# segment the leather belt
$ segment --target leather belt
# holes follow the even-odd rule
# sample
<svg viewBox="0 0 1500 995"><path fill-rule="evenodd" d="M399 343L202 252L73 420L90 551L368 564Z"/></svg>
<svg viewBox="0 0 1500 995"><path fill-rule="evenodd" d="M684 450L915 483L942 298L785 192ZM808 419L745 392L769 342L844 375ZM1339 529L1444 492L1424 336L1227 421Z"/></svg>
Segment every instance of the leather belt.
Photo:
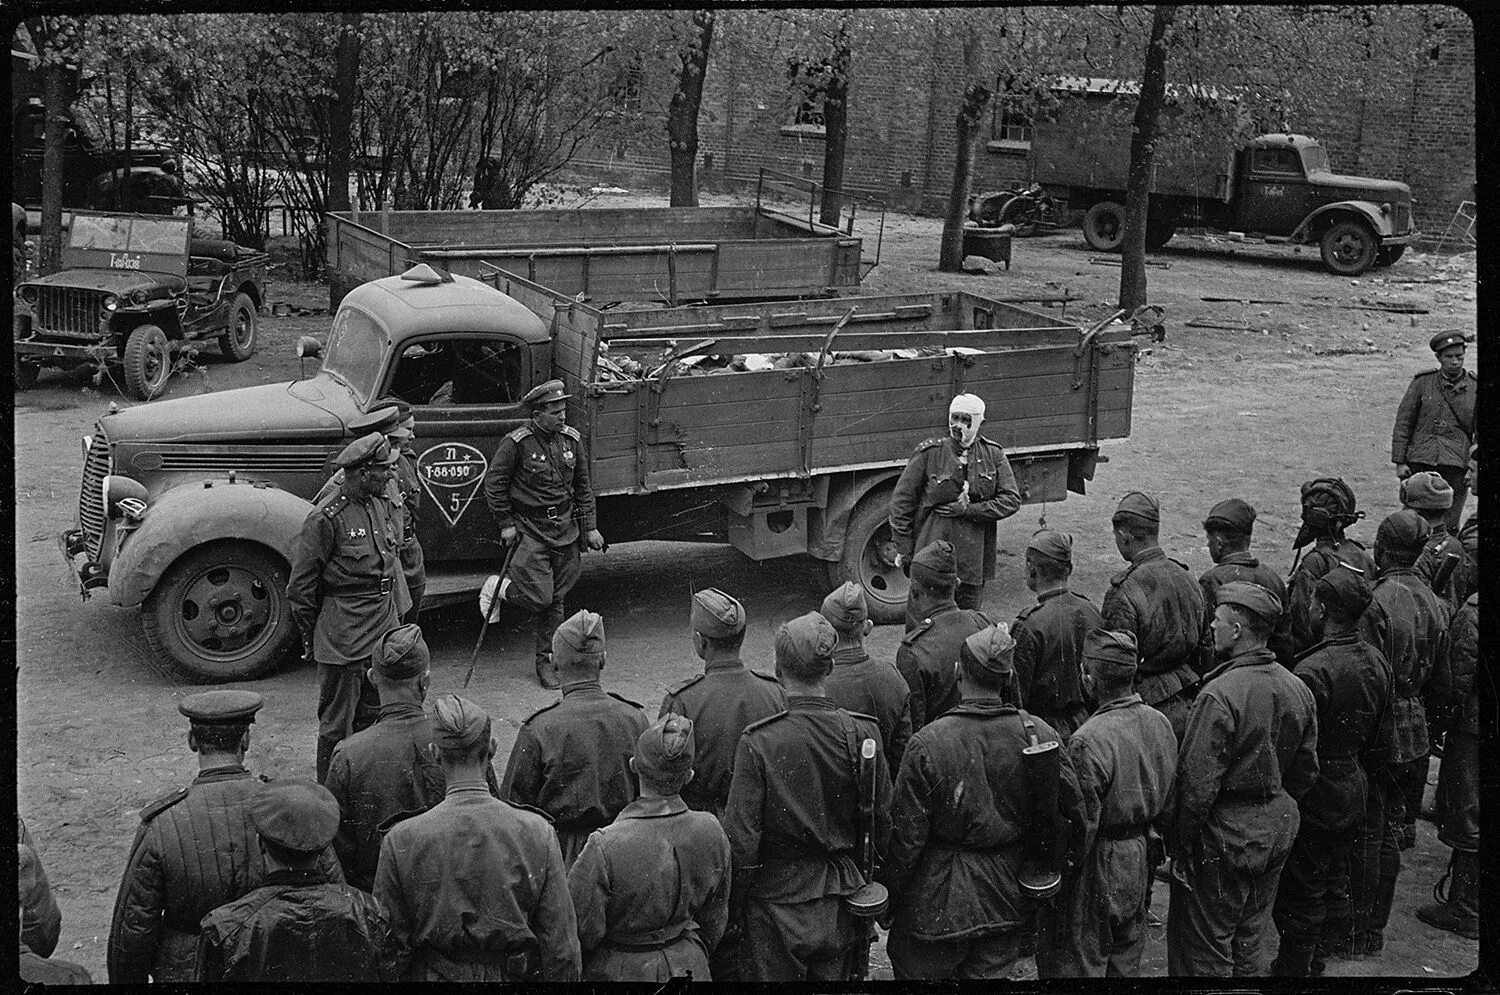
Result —
<svg viewBox="0 0 1500 995"><path fill-rule="evenodd" d="M570 501L559 505L547 506L530 506L517 503L513 504L516 513L529 518L555 521L564 518L572 512L572 505Z"/></svg>
<svg viewBox="0 0 1500 995"><path fill-rule="evenodd" d="M338 596L343 595L378 595L382 596L389 595L393 589L393 578L383 576L378 583L373 585L350 585L326 588L326 593Z"/></svg>

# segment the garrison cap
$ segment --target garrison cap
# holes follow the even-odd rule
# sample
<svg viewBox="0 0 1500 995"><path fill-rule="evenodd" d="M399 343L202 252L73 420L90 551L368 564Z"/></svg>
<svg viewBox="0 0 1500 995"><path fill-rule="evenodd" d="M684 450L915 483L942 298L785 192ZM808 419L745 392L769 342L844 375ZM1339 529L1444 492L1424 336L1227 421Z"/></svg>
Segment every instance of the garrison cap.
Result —
<svg viewBox="0 0 1500 995"><path fill-rule="evenodd" d="M450 693L433 700L426 710L431 720L434 742L441 751L455 752L467 749L489 737L491 726L491 718L481 707L469 700Z"/></svg>
<svg viewBox="0 0 1500 995"><path fill-rule="evenodd" d="M560 624L553 637L552 646L554 660L559 664L582 661L602 663L605 651L605 636L602 616L584 609L579 611Z"/></svg>
<svg viewBox="0 0 1500 995"><path fill-rule="evenodd" d="M690 623L694 631L710 638L723 639L730 638L743 631L747 620L744 609L738 600L716 588L708 588L697 592L693 596L690 614Z"/></svg>
<svg viewBox="0 0 1500 995"><path fill-rule="evenodd" d="M968 636L960 645L960 659L966 663L998 676L1003 676L1014 672L1013 650L1016 644L1005 623L995 623Z"/></svg>
<svg viewBox="0 0 1500 995"><path fill-rule="evenodd" d="M1466 345L1468 340L1467 336L1463 331L1450 329L1439 332L1432 336L1429 343L1430 348L1435 354L1454 345Z"/></svg>
<svg viewBox="0 0 1500 995"><path fill-rule="evenodd" d="M778 665L792 664L798 667L808 667L815 664L829 664L832 660L832 652L837 639L833 625L819 612L810 612L793 619L779 627L775 636L775 655Z"/></svg>
<svg viewBox="0 0 1500 995"><path fill-rule="evenodd" d="M844 632L857 632L869 617L867 600L861 587L853 582L846 581L839 587L826 596L821 606L821 613L835 629Z"/></svg>
<svg viewBox="0 0 1500 995"><path fill-rule="evenodd" d="M374 432L385 434L395 429L401 420L400 410L393 405L382 405L354 419L347 424L351 431L362 435Z"/></svg>
<svg viewBox="0 0 1500 995"><path fill-rule="evenodd" d="M1412 474L1400 483L1400 500L1405 508L1424 510L1446 510L1451 508L1454 496L1452 486L1437 473L1432 471L1423 471Z"/></svg>
<svg viewBox="0 0 1500 995"><path fill-rule="evenodd" d="M1205 530L1224 530L1246 535L1251 535L1257 512L1251 505L1239 498L1232 498L1220 502L1213 506L1204 522Z"/></svg>
<svg viewBox="0 0 1500 995"><path fill-rule="evenodd" d="M1431 529L1427 521L1414 511L1406 509L1393 513L1385 518L1377 529L1376 540L1378 546L1408 552L1422 550L1430 536Z"/></svg>
<svg viewBox="0 0 1500 995"><path fill-rule="evenodd" d="M1122 518L1131 517L1156 525L1160 523L1160 507L1156 499L1140 491L1132 491L1123 496L1111 520L1117 522Z"/></svg>
<svg viewBox="0 0 1500 995"><path fill-rule="evenodd" d="M641 733L637 740L634 757L637 767L669 775L686 772L693 767L695 752L694 725L691 719L671 712L663 716Z"/></svg>
<svg viewBox="0 0 1500 995"><path fill-rule="evenodd" d="M957 569L955 553L952 544L946 540L938 540L924 547L915 554L911 562L911 576L921 582L930 586L948 586L957 582Z"/></svg>
<svg viewBox="0 0 1500 995"><path fill-rule="evenodd" d="M264 699L261 694L249 690L223 689L200 692L186 696L178 704L179 711L194 723L209 724L240 724L253 722L256 713L263 707Z"/></svg>
<svg viewBox="0 0 1500 995"><path fill-rule="evenodd" d="M318 853L331 843L337 833L341 816L337 801L328 789L312 781L293 779L285 779L264 784L252 797L247 806L251 821L259 835L266 840L296 853L305 854Z"/></svg>
<svg viewBox="0 0 1500 995"><path fill-rule="evenodd" d="M430 653L420 628L415 623L406 623L387 632L375 654L372 663L373 669L382 676L392 680L405 680L428 671L430 664Z"/></svg>
<svg viewBox="0 0 1500 995"><path fill-rule="evenodd" d="M376 462L388 463L393 461L396 455L382 433L378 432L371 432L351 442L340 452L335 461L338 467L347 469L358 468Z"/></svg>
<svg viewBox="0 0 1500 995"><path fill-rule="evenodd" d="M1369 579L1357 568L1342 564L1335 567L1318 580L1313 589L1320 603L1341 608L1341 613L1353 618L1361 616L1373 599L1373 589Z"/></svg>
<svg viewBox="0 0 1500 995"><path fill-rule="evenodd" d="M559 379L553 379L536 386L523 397L523 403L532 407L539 407L546 404L573 396L565 392L565 384Z"/></svg>
<svg viewBox="0 0 1500 995"><path fill-rule="evenodd" d="M1034 533L1027 546L1028 551L1062 563L1071 563L1071 557L1073 541L1071 534L1043 529Z"/></svg>
<svg viewBox="0 0 1500 995"><path fill-rule="evenodd" d="M1217 592L1216 603L1220 605L1233 605L1251 611L1269 623L1274 624L1282 614L1283 608L1281 601L1275 594L1258 584L1245 581L1231 581L1220 586Z"/></svg>
<svg viewBox="0 0 1500 995"><path fill-rule="evenodd" d="M1093 662L1100 675L1115 680L1131 679L1136 675L1139 661L1137 642L1133 633L1128 631L1099 629L1086 633L1082 653L1083 660Z"/></svg>

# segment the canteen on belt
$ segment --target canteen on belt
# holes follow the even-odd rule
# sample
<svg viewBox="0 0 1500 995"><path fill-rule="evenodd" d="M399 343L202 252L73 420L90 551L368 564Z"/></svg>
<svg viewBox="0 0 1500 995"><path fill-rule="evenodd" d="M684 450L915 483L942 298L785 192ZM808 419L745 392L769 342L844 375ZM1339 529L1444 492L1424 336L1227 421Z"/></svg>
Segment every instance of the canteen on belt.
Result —
<svg viewBox="0 0 1500 995"><path fill-rule="evenodd" d="M889 903L888 888L877 882L868 882L856 892L843 898L844 907L855 917L872 918L879 917L887 910Z"/></svg>

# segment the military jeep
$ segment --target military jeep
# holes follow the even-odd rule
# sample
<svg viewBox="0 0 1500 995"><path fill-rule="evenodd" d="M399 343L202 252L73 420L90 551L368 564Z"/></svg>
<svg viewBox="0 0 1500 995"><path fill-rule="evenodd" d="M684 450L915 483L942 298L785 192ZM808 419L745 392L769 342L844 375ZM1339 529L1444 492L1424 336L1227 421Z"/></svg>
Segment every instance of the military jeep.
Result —
<svg viewBox="0 0 1500 995"><path fill-rule="evenodd" d="M191 218L74 211L65 234L60 272L20 283L14 328L14 380L17 391L32 387L42 366L70 368L89 363L123 372L123 391L135 400L151 400L164 390L181 349L188 343L215 338L223 355L235 363L249 358L256 349L259 311L265 298L267 254L226 241L194 237Z"/></svg>

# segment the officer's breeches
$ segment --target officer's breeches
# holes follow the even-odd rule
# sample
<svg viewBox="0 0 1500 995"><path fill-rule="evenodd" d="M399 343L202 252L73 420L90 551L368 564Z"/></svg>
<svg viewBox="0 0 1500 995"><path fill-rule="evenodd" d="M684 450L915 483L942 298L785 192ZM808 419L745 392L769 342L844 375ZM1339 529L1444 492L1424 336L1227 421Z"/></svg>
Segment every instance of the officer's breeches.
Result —
<svg viewBox="0 0 1500 995"><path fill-rule="evenodd" d="M356 728L356 719L362 711L367 715L378 714L378 694L368 678L369 658L339 666L318 663L319 692L318 697L318 736L316 761L317 781L322 784L325 779L333 749L338 743L352 734Z"/></svg>
<svg viewBox="0 0 1500 995"><path fill-rule="evenodd" d="M581 576L581 558L577 542L561 548L552 547L522 531L519 545L508 572L512 582L507 598L529 614L535 625L535 644L537 660L542 661L550 655L552 637L564 616L564 598Z"/></svg>

